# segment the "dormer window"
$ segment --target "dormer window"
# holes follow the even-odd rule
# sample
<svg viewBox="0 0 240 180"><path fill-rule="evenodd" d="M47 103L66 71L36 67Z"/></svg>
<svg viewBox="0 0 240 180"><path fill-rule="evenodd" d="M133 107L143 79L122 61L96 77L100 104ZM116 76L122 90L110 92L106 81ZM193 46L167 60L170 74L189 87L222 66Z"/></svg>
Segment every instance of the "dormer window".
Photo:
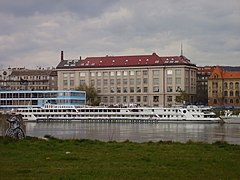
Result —
<svg viewBox="0 0 240 180"><path fill-rule="evenodd" d="M216 74L214 74L214 79L218 79L218 75Z"/></svg>

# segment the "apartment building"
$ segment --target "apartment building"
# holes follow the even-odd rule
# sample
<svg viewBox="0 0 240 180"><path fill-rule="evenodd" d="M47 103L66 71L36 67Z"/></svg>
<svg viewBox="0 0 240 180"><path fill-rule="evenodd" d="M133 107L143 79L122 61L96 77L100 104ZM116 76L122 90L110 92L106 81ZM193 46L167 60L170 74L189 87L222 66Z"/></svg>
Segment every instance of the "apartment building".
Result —
<svg viewBox="0 0 240 180"><path fill-rule="evenodd" d="M58 78L58 90L72 90L77 88L81 84L85 84L88 86L93 86L96 90L99 98L102 103L106 105L125 104L138 104L142 106L170 106L180 104L176 101L176 97L180 95L180 90L185 91L188 96L186 103L194 103L196 94L196 65L191 63L185 56L176 56L160 57L155 53L148 55L118 56L88 57L85 59L71 59L65 60L63 56L63 52L61 52L61 61L56 67Z"/></svg>
<svg viewBox="0 0 240 180"><path fill-rule="evenodd" d="M203 105L208 105L208 79L215 68L215 66L197 66L197 85L196 104Z"/></svg>
<svg viewBox="0 0 240 180"><path fill-rule="evenodd" d="M240 98L239 94L240 88L239 83L240 85L240 67L219 66L214 69L214 70L209 78L208 83L208 103L210 106L221 107L228 107L233 106L239 108L240 108Z"/></svg>
<svg viewBox="0 0 240 180"><path fill-rule="evenodd" d="M40 68L35 69L17 68L8 68L6 69L1 69L0 72L0 89L3 90L57 90L57 71L54 69L46 68L48 69Z"/></svg>

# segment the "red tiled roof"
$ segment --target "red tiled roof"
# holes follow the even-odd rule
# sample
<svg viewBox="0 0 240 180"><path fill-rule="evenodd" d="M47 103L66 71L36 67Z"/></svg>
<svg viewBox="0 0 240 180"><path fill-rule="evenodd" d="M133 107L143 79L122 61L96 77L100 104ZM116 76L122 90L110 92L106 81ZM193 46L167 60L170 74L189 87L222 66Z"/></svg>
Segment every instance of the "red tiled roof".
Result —
<svg viewBox="0 0 240 180"><path fill-rule="evenodd" d="M197 68L197 72L202 72L207 73L211 72L209 73L213 72L213 70L217 67L215 66L198 66Z"/></svg>
<svg viewBox="0 0 240 180"><path fill-rule="evenodd" d="M240 71L225 71L220 67L216 67L210 76L209 79L213 79L215 75L217 75L219 79L234 79L232 78L239 79L240 77Z"/></svg>
<svg viewBox="0 0 240 180"><path fill-rule="evenodd" d="M190 60L183 56L176 56L160 57L155 53L151 54L153 55L145 55L125 56L115 56L95 57L88 57L84 60L80 60L76 65L76 67L82 67L80 68L89 67L109 67L113 66L117 67L126 66L135 66L152 65L150 66L157 65L177 64L190 64Z"/></svg>

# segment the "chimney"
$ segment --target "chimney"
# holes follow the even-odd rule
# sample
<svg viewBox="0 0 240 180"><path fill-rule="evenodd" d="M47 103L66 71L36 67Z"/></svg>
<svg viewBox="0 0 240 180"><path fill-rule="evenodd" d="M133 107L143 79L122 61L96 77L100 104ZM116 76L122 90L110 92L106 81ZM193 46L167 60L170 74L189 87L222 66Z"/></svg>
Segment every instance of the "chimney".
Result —
<svg viewBox="0 0 240 180"><path fill-rule="evenodd" d="M61 51L61 61L65 60L64 59L64 53L65 52Z"/></svg>
<svg viewBox="0 0 240 180"><path fill-rule="evenodd" d="M79 58L81 61L81 56Z"/></svg>

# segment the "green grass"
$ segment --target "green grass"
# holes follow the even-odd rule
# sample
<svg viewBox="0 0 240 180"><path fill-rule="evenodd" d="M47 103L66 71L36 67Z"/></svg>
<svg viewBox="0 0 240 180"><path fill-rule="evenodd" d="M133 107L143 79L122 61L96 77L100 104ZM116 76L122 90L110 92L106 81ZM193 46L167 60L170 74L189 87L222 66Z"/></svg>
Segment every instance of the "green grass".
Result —
<svg viewBox="0 0 240 180"><path fill-rule="evenodd" d="M29 137L24 140L15 140L4 138L0 138L0 179L240 179L240 146L219 142L212 144L188 142L184 144L182 143L162 142L154 143L150 142L146 143L135 143L127 141L119 143L115 142L105 142L86 140L62 140L51 138L47 141Z"/></svg>

